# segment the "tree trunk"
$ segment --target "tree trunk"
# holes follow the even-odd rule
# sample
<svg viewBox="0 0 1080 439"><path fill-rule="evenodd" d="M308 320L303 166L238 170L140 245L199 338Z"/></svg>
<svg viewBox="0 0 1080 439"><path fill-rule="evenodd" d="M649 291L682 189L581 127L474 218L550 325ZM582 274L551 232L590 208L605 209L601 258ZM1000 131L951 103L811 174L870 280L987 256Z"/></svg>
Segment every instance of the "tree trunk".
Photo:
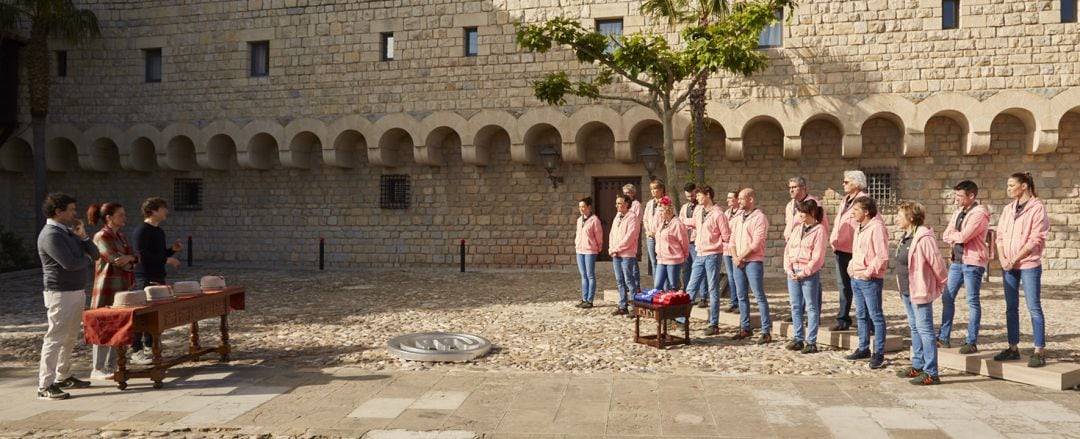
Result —
<svg viewBox="0 0 1080 439"><path fill-rule="evenodd" d="M707 137L705 125L705 98L707 83L707 79L704 77L698 79L693 83L689 98L690 109L693 123L693 154L692 163L694 163L694 179L697 184L701 185L705 183L704 170L705 166L704 161L704 150L707 146Z"/></svg>
<svg viewBox="0 0 1080 439"><path fill-rule="evenodd" d="M33 148L34 189L36 220L35 227L38 228L44 226L45 222L44 214L42 210L47 191L46 166L46 156L45 152L46 144L46 117L32 116Z"/></svg>
<svg viewBox="0 0 1080 439"><path fill-rule="evenodd" d="M664 146L663 150L664 164L667 175L666 187L669 194L673 194L672 199L676 210L680 207L679 199L678 195L681 190L681 185L678 184L679 178L674 154L673 135L673 126L674 110L669 106L661 113L663 132L663 138Z"/></svg>
<svg viewBox="0 0 1080 439"><path fill-rule="evenodd" d="M49 102L50 72L49 65L48 26L34 19L31 26L31 36L28 46L27 56L28 60L27 66L30 96L30 110L32 117L33 142L34 182L34 192L36 205L36 227L44 226L45 221L42 207L47 191L46 158L46 128Z"/></svg>

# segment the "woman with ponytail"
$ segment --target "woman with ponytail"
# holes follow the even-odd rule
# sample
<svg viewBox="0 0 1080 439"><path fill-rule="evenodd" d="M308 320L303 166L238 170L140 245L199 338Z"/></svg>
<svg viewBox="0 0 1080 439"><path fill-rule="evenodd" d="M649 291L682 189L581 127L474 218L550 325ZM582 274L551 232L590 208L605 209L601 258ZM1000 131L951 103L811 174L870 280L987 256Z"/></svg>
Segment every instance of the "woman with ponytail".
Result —
<svg viewBox="0 0 1080 439"><path fill-rule="evenodd" d="M793 325L795 329L793 340L786 345L786 349L798 351L804 354L818 353L817 336L819 327L822 295L821 288L820 271L824 264L829 233L826 225L822 223L825 211L812 199L807 199L801 202L796 201L794 205L797 213L796 218L800 226L792 229L784 253L784 268L788 278L788 288L792 309ZM804 312L808 319L804 337L803 320Z"/></svg>
<svg viewBox="0 0 1080 439"><path fill-rule="evenodd" d="M91 302L91 308L105 307L112 305L114 293L130 290L134 284L134 269L137 259L125 236L119 231L125 224L126 215L123 206L117 203L104 203L103 205L93 204L88 208L87 219L89 224L103 223L101 230L95 234L93 240L100 253L100 257L95 263L95 272ZM93 350L93 368L91 379L109 379L115 370L116 358L115 348L110 346L94 345Z"/></svg>
<svg viewBox="0 0 1080 439"><path fill-rule="evenodd" d="M1041 294L1042 254L1049 229L1049 221L1045 205L1036 194L1034 180L1030 173L1014 173L1007 180L1007 195L1014 200L1004 208L998 221L996 244L999 261L1003 271L1003 286L1006 303L1006 314L1008 341L1009 346L993 358L998 361L1020 360L1018 348L1020 334L1018 308L1019 300L1019 288L1023 285L1027 307L1031 318L1035 349L1028 363L1029 368L1045 366L1045 322L1040 299Z"/></svg>

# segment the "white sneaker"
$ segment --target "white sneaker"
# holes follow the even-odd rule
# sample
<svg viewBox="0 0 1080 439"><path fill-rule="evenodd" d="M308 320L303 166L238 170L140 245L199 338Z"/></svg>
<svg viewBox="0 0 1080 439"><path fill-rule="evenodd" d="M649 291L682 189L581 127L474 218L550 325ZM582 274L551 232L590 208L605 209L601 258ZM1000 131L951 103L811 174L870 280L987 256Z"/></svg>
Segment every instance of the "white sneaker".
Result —
<svg viewBox="0 0 1080 439"><path fill-rule="evenodd" d="M113 379L114 371L108 370L93 370L90 376L91 380L109 381Z"/></svg>
<svg viewBox="0 0 1080 439"><path fill-rule="evenodd" d="M152 364L153 360L152 354L150 349L145 349L132 353L129 359L129 363L136 365L148 365Z"/></svg>

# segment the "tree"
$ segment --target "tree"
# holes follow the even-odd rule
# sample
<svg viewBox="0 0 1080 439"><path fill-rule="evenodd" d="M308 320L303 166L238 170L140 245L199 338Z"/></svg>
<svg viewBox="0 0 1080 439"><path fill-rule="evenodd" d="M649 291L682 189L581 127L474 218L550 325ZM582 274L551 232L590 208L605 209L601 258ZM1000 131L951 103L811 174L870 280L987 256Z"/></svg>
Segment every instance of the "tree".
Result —
<svg viewBox="0 0 1080 439"><path fill-rule="evenodd" d="M593 74L583 74L574 82L565 71L552 72L534 83L534 94L540 101L553 105L564 105L567 94L591 99L631 102L651 109L660 119L663 129L663 156L669 181L675 181L678 175L674 158L673 131L673 116L685 107L694 83L722 71L749 76L768 67L766 56L757 50L758 36L761 30L777 21L776 12L794 5L794 0L756 0L736 4L728 13L705 25L688 26L681 31L682 48L673 48L662 35L647 33L624 36L614 39L598 32L585 30L577 21L559 17L540 24L527 25L517 24L516 36L520 47L543 54L556 45L571 48L579 62L597 67ZM638 90L611 90L620 78ZM614 42L615 50L607 50L609 42Z"/></svg>
<svg viewBox="0 0 1080 439"><path fill-rule="evenodd" d="M730 10L728 0L644 0L639 10L647 16L667 22L668 26L686 25L707 26L712 22L722 19ZM706 131L705 120L705 113L708 76L703 76L694 79L688 100L693 126L689 143L690 149L690 170L693 174L693 180L699 184L704 184L704 151L698 140L703 139Z"/></svg>
<svg viewBox="0 0 1080 439"><path fill-rule="evenodd" d="M37 225L44 225L44 219L41 206L47 192L45 153L45 131L49 109L50 63L49 38L56 38L75 44L85 39L100 36L100 30L97 18L93 11L76 8L72 0L4 0L0 5L0 30L17 34L29 28L30 37L27 46L27 68L29 84L31 121L33 134L34 192L37 205Z"/></svg>

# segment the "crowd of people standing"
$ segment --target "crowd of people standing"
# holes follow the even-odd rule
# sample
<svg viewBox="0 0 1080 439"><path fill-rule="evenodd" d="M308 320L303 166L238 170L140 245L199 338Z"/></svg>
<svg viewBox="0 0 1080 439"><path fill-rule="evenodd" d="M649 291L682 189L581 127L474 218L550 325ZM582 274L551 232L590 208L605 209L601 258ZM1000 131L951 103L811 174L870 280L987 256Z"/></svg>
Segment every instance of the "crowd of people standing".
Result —
<svg viewBox="0 0 1080 439"><path fill-rule="evenodd" d="M1049 229L1049 218L1029 172L1009 175L1006 186L1009 202L999 214L994 241L989 243L991 211L978 201L979 186L970 179L953 186L955 210L939 239L951 250L941 255L937 233L926 225L926 208L916 200L899 202L894 222L903 234L893 244L877 201L866 193L868 180L862 171L852 169L843 173L843 194L831 225L821 202L810 194L804 177L793 177L787 182L791 200L785 207L783 267L787 280L794 334L784 348L806 354L818 353L817 336L822 316L822 272L830 251L835 262L839 307L831 331L845 331L856 325L859 343L846 360L868 360L869 368L884 368L886 322L883 307L885 282L898 290L908 317L912 342L912 365L896 373L917 385L938 384L937 348L952 348L951 333L959 289L963 286L968 306L968 332L959 352L966 355L979 352L978 336L981 323L981 283L994 249L1002 270L1009 346L993 357L998 361L1019 360L1019 291L1022 286L1032 324L1035 349L1027 366L1045 366L1045 323L1040 300L1043 249ZM643 208L630 184L615 199L616 212L607 241L620 299L613 314L632 316L630 297L642 289L637 257L640 235L645 234L647 260L654 275L653 289L682 290L710 311L705 336L719 335L718 323L723 290L729 290L727 312L739 312L740 326L731 339L738 340L753 338L750 315L751 292L762 323L756 344L773 343L771 307L764 290L765 250L770 225L752 187L728 191L726 209L715 204L713 187L688 183L683 189L687 201L678 214L662 180L650 182L651 198ZM591 196L580 199L575 244L582 285L580 308L592 308L596 290L595 263L604 246L603 225L595 213ZM940 324L935 328L933 302L942 298ZM887 280L888 267L892 266L894 277Z"/></svg>

